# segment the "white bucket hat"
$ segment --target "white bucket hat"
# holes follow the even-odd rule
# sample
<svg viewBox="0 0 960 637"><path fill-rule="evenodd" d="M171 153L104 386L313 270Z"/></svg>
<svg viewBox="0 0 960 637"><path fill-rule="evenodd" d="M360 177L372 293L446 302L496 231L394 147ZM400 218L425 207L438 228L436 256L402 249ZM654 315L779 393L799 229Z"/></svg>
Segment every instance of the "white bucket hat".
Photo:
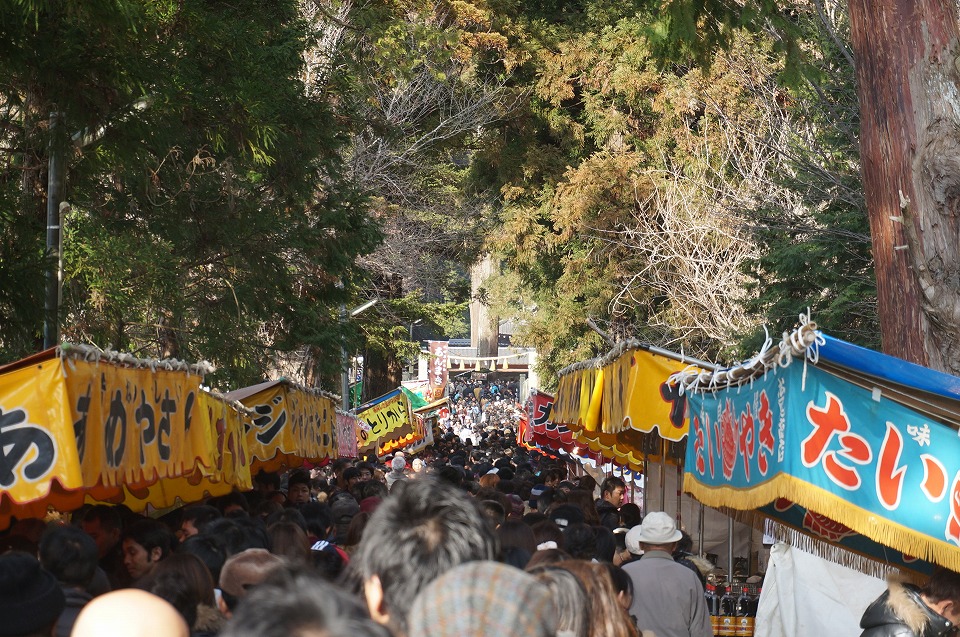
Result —
<svg viewBox="0 0 960 637"><path fill-rule="evenodd" d="M632 553L641 554L639 545L642 543L654 545L669 544L680 540L683 534L678 530L674 519L664 512L652 512L645 516L641 524L632 528L627 534L625 541L627 549Z"/></svg>

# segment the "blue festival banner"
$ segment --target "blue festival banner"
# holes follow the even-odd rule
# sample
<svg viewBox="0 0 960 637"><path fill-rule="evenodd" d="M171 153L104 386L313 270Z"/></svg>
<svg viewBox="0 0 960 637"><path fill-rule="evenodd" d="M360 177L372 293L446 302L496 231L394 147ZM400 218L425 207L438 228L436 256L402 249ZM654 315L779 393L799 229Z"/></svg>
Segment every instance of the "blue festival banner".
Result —
<svg viewBox="0 0 960 637"><path fill-rule="evenodd" d="M784 368L777 368L749 384L711 392L693 391L687 394L691 436L687 451L685 488L705 504L743 510L756 509L785 498L804 510L840 524L821 536L832 543L857 534L911 556L960 570L960 440L956 431L883 396L879 390L868 391L800 360ZM781 503L783 515L790 508Z"/></svg>

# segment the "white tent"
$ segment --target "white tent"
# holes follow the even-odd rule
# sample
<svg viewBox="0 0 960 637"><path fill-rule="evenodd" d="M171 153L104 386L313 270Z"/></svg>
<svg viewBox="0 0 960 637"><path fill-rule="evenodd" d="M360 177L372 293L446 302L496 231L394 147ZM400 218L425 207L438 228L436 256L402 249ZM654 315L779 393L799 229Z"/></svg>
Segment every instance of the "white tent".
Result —
<svg viewBox="0 0 960 637"><path fill-rule="evenodd" d="M773 545L760 600L756 626L755 637L805 637L811 635L843 635L852 636L860 634L859 621L866 607L886 589L884 581L825 560L781 542Z"/></svg>

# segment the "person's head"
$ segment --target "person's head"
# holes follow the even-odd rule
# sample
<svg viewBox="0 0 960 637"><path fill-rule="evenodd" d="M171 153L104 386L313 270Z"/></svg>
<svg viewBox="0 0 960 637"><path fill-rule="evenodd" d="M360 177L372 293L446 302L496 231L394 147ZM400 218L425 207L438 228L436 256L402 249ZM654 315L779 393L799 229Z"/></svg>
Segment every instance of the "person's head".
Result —
<svg viewBox="0 0 960 637"><path fill-rule="evenodd" d="M274 493L279 491L281 487L281 479L278 473L272 472L268 472L260 470L254 478L254 482L255 488L265 496L269 496Z"/></svg>
<svg viewBox="0 0 960 637"><path fill-rule="evenodd" d="M641 524L643 516L638 505L634 503L626 503L621 506L619 511L620 519L620 526L624 528L630 529Z"/></svg>
<svg viewBox="0 0 960 637"><path fill-rule="evenodd" d="M175 542L174 534L162 523L151 519L142 519L130 526L123 534L122 547L124 565L131 577L136 580L150 574L159 562L167 557L173 549Z"/></svg>
<svg viewBox="0 0 960 637"><path fill-rule="evenodd" d="M177 553L189 554L197 557L206 567L210 573L214 583L218 582L221 570L227 557L224 548L216 539L204 534L187 538L177 548Z"/></svg>
<svg viewBox="0 0 960 637"><path fill-rule="evenodd" d="M448 484L428 478L410 481L402 490L386 499L371 517L355 558L362 576L365 597L372 617L402 634L406 632L406 614L418 592L431 581L460 563L475 560L494 560L497 552L497 542L477 505L466 495Z"/></svg>
<svg viewBox="0 0 960 637"><path fill-rule="evenodd" d="M215 520L207 525L204 535L214 538L223 546L224 552L227 557L233 555L249 548L262 548L266 549L270 544L262 521L251 518L232 518L226 517Z"/></svg>
<svg viewBox="0 0 960 637"><path fill-rule="evenodd" d="M309 472L303 469L296 469L289 475L287 498L288 503L295 505L303 504L311 500L310 482L311 481Z"/></svg>
<svg viewBox="0 0 960 637"><path fill-rule="evenodd" d="M574 523L569 525L563 530L564 544L564 548L573 558L577 559L590 560L596 558L596 536L594 528L584 523Z"/></svg>
<svg viewBox="0 0 960 637"><path fill-rule="evenodd" d="M582 521L590 525L597 525L601 523L600 519L592 493L581 489L573 489L567 495L567 502L579 508L582 514Z"/></svg>
<svg viewBox="0 0 960 637"><path fill-rule="evenodd" d="M921 591L922 596L927 605L954 624L960 623L960 574L941 567L936 569L930 579Z"/></svg>
<svg viewBox="0 0 960 637"><path fill-rule="evenodd" d="M335 525L332 511L327 503L315 502L311 501L300 506L300 511L306 523L306 529L308 534L318 538L325 539L333 532Z"/></svg>
<svg viewBox="0 0 960 637"><path fill-rule="evenodd" d="M598 561L602 562L613 563L617 549L617 541L612 531L604 526L596 526L592 528L594 533L595 545L595 551L594 556Z"/></svg>
<svg viewBox="0 0 960 637"><path fill-rule="evenodd" d="M551 507L548 513L549 518L559 527L563 529L571 524L580 523L584 523L586 520L583 508L573 504L563 504Z"/></svg>
<svg viewBox="0 0 960 637"><path fill-rule="evenodd" d="M180 540L185 539L199 534L208 523L221 517L221 513L217 508L207 505L193 505L183 509L180 528L178 533Z"/></svg>
<svg viewBox="0 0 960 637"><path fill-rule="evenodd" d="M189 627L181 615L170 603L151 593L142 590L129 588L110 592L95 598L84 606L75 623L70 637L103 637L108 634L126 637L152 637L158 635L166 637L188 637L190 633Z"/></svg>
<svg viewBox="0 0 960 637"><path fill-rule="evenodd" d="M361 482L364 482L372 480L374 475L374 467L370 463L366 462L358 463L357 468L359 472L359 477Z"/></svg>
<svg viewBox="0 0 960 637"><path fill-rule="evenodd" d="M563 532L557 524L550 519L534 524L531 528L534 534L538 550L545 550L551 548L555 548L564 549L565 543Z"/></svg>
<svg viewBox="0 0 960 637"><path fill-rule="evenodd" d="M185 553L177 553L160 562L142 584L143 589L160 597L174 606L184 619L188 626L193 626L196 622L198 606L202 604L211 607L215 605L214 583L211 573L198 557Z"/></svg>
<svg viewBox="0 0 960 637"><path fill-rule="evenodd" d="M611 563L603 563L607 570L617 595L617 601L622 608L628 611L632 604L634 593L634 588L632 579L622 568Z"/></svg>
<svg viewBox="0 0 960 637"><path fill-rule="evenodd" d="M98 565L98 551L95 541L86 533L74 526L50 524L40 538L39 555L41 565L63 585L78 588L85 588L91 582Z"/></svg>
<svg viewBox="0 0 960 637"><path fill-rule="evenodd" d="M617 601L617 594L608 571L603 565L582 560L571 560L557 565L573 573L583 584L590 602L592 621L588 633L590 637L638 637L637 628L626 611Z"/></svg>
<svg viewBox="0 0 960 637"><path fill-rule="evenodd" d="M627 547L632 553L636 553L635 547L639 547L640 551L658 550L670 553L674 551L676 544L682 537L682 533L678 530L674 519L665 512L657 511L648 514L640 525L632 529L627 533L626 542Z"/></svg>
<svg viewBox="0 0 960 637"><path fill-rule="evenodd" d="M361 511L352 518L348 527L344 542L344 546L357 546L362 539L363 533L367 525L372 514L367 512Z"/></svg>
<svg viewBox="0 0 960 637"><path fill-rule="evenodd" d="M496 473L487 473L479 478L478 483L481 488L488 489L496 489L501 479Z"/></svg>
<svg viewBox="0 0 960 637"><path fill-rule="evenodd" d="M544 486L551 488L555 488L563 478L563 472L555 468L545 470L542 475Z"/></svg>
<svg viewBox="0 0 960 637"><path fill-rule="evenodd" d="M624 480L618 477L612 476L605 479L601 485L601 498L607 502L618 508L622 505L626 487Z"/></svg>
<svg viewBox="0 0 960 637"><path fill-rule="evenodd" d="M588 475L583 475L577 480L576 484L576 488L582 490L586 491L592 495L597 486L597 482L592 476Z"/></svg>
<svg viewBox="0 0 960 637"><path fill-rule="evenodd" d="M26 637L51 636L53 627L66 605L65 596L55 576L43 569L39 561L31 555L16 551L11 551L0 556L0 635Z"/></svg>
<svg viewBox="0 0 960 637"><path fill-rule="evenodd" d="M271 543L271 552L286 559L292 564L307 564L311 561L310 546L306 532L297 524L287 521L280 521L267 528Z"/></svg>
<svg viewBox="0 0 960 637"><path fill-rule="evenodd" d="M353 597L346 594L333 585L301 569L277 569L249 594L225 628L219 633L220 637L312 637L321 635L325 637L391 637L390 632L384 627L370 620L365 608Z"/></svg>
<svg viewBox="0 0 960 637"><path fill-rule="evenodd" d="M215 499L216 506L221 512L223 516L230 516L234 515L243 516L249 514L249 503L245 495L235 490Z"/></svg>
<svg viewBox="0 0 960 637"><path fill-rule="evenodd" d="M587 637L592 619L590 602L585 587L571 571L560 568L556 565L540 565L534 566L532 561L526 570L548 588L558 615L558 632L562 632L571 637Z"/></svg>
<svg viewBox="0 0 960 637"><path fill-rule="evenodd" d="M229 558L225 563L221 571L220 580L221 598L225 607L220 607L227 615L235 610L239 601L247 596L248 592L264 581L271 572L286 565L284 560L264 549L255 548L243 551Z"/></svg>
<svg viewBox="0 0 960 637"><path fill-rule="evenodd" d="M497 530L501 550L513 547L522 549L531 555L537 550L537 544L535 536L531 528L523 522L518 520L506 520Z"/></svg>
<svg viewBox="0 0 960 637"><path fill-rule="evenodd" d="M96 543L99 557L104 557L120 542L122 531L122 524L119 512L113 507L101 504L90 507L86 512L81 522L81 527Z"/></svg>
<svg viewBox="0 0 960 637"><path fill-rule="evenodd" d="M557 615L550 590L533 577L514 567L489 561L474 561L457 566L441 576L423 589L414 601L409 614L409 634L424 637L460 637L464 635L509 635L513 637L555 637L558 626Z"/></svg>
<svg viewBox="0 0 960 637"><path fill-rule="evenodd" d="M506 514L503 506L500 502L492 500L481 500L479 504L486 517L488 518L492 528L497 528L505 522Z"/></svg>

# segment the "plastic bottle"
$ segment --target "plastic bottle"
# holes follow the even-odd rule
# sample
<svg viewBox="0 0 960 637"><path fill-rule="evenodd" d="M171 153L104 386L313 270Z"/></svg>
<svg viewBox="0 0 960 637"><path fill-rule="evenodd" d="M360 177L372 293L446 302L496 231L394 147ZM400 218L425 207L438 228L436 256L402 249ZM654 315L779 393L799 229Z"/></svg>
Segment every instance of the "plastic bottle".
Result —
<svg viewBox="0 0 960 637"><path fill-rule="evenodd" d="M708 611L710 615L713 635L715 636L719 635L720 623L720 596L717 594L716 585L712 583L706 584L705 598Z"/></svg>
<svg viewBox="0 0 960 637"><path fill-rule="evenodd" d="M735 637L754 637L755 621L757 606L757 600L748 586L744 586L741 590L736 601L736 614Z"/></svg>
<svg viewBox="0 0 960 637"><path fill-rule="evenodd" d="M739 593L735 584L729 584L726 590L720 599L720 625L717 635L721 637L736 637L736 604Z"/></svg>

